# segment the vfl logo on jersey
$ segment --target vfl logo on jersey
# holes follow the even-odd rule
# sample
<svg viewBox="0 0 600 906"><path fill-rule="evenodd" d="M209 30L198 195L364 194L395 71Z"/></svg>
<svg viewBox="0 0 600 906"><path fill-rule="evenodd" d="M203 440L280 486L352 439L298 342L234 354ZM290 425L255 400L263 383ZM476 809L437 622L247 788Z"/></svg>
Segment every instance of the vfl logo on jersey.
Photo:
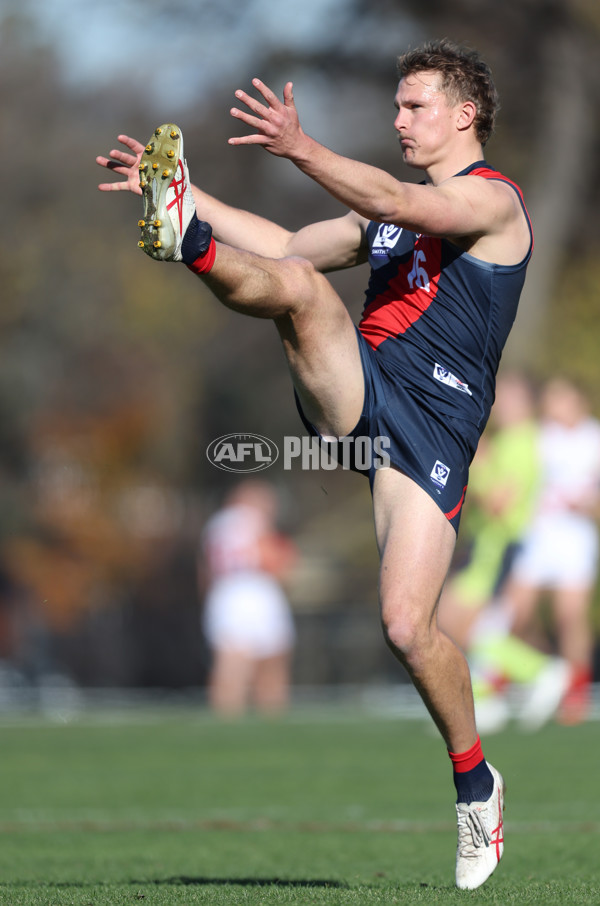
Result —
<svg viewBox="0 0 600 906"><path fill-rule="evenodd" d="M442 488L446 486L450 472L450 468L437 459L430 474L430 478L437 487Z"/></svg>
<svg viewBox="0 0 600 906"><path fill-rule="evenodd" d="M462 381L454 375L447 369L435 362L433 376L435 379L448 386L472 396L472 394L467 383Z"/></svg>
<svg viewBox="0 0 600 906"><path fill-rule="evenodd" d="M388 250L394 248L402 232L402 228L393 224L380 224L372 246L372 252L373 256L385 256Z"/></svg>

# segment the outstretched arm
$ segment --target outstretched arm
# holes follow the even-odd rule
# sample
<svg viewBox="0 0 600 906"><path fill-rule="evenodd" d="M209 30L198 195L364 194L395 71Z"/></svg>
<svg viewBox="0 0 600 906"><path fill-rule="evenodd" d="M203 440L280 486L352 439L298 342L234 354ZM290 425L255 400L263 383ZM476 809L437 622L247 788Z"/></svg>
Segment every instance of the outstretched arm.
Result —
<svg viewBox="0 0 600 906"><path fill-rule="evenodd" d="M259 145L274 155L289 159L303 172L325 188L330 194L368 220L391 222L391 217L402 204L406 184L400 182L384 171L366 164L339 155L313 139L304 132L300 124L293 96L293 84L289 81L284 88L282 101L260 79L253 79L253 85L263 97L264 103L240 90L235 91L236 98L247 106L252 113L233 107L230 114L254 130L252 134L228 139L231 145Z"/></svg>
<svg viewBox="0 0 600 906"><path fill-rule="evenodd" d="M251 83L263 98L259 100L241 90L236 91L236 98L245 104L250 112L233 107L230 114L254 130L252 134L228 139L231 145L258 145L275 155L289 159L303 172L322 186L334 197L366 219L384 223L390 223L434 236L459 237L497 232L519 209L508 188L486 180L470 177L449 179L437 186L401 182L383 170L335 153L306 134L300 124L293 96L292 82L285 84L282 101L258 78Z"/></svg>
<svg viewBox="0 0 600 906"><path fill-rule="evenodd" d="M192 186L198 217L210 223L216 239L234 247L272 258L280 258L293 255L309 259L318 270L325 272L350 267L365 260L363 244L365 223L353 212L333 220L312 224L296 232L289 231L265 218L224 203L195 186ZM99 183L98 189L105 192L128 191L141 195L138 168L145 146L132 137L122 134L117 139L128 150L112 149L109 158L102 156L96 158L97 164L125 178L120 181Z"/></svg>

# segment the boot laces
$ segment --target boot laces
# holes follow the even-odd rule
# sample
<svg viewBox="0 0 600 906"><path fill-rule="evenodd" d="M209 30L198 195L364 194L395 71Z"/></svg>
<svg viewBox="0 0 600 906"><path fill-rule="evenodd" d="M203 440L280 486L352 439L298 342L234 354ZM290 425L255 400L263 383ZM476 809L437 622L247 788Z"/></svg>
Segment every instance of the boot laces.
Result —
<svg viewBox="0 0 600 906"><path fill-rule="evenodd" d="M478 809L458 809L458 853L461 858L475 858L479 856L481 848L489 846L490 840L490 836L484 824L485 809L483 812Z"/></svg>

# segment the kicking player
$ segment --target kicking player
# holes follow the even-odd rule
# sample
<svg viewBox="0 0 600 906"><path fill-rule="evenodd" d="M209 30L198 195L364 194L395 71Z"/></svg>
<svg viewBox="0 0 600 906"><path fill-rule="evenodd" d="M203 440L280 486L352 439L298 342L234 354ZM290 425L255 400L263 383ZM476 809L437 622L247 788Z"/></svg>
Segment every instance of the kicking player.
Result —
<svg viewBox="0 0 600 906"><path fill-rule="evenodd" d="M404 163L425 173L423 184L405 183L374 167L338 155L304 133L298 119L291 83L285 84L282 101L259 79L252 80L258 99L240 90L231 115L251 132L229 140L232 145L256 145L291 162L351 210L342 217L291 232L250 213L229 207L189 183L180 130L173 126L158 128L146 147L126 135L118 136L128 151L116 150L96 161L126 178L122 183L102 183L101 190L143 192L140 247L154 258L184 262L225 306L244 314L273 320L279 331L303 420L310 431L324 438L389 437L391 468L370 469L376 535L381 557L380 592L383 625L388 645L409 672L445 742L453 764L457 795L458 841L455 879L459 888L474 889L483 883L496 867L503 851L503 778L483 757L475 722L469 670L462 652L437 626L437 605L453 552L472 457L489 414L500 355L514 319L532 245L532 232L519 188L483 160L483 148L493 129L498 100L489 69L477 53L441 40L400 56L394 125ZM357 331L342 301L322 273L359 264L369 259L371 272L362 319Z"/></svg>

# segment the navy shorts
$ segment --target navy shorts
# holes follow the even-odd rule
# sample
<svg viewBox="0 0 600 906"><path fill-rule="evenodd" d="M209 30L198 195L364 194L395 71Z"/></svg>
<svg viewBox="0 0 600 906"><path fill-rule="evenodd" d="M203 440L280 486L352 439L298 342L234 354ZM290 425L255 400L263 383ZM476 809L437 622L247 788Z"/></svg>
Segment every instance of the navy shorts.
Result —
<svg viewBox="0 0 600 906"><path fill-rule="evenodd" d="M365 397L363 411L357 424L349 436L355 443L357 438L383 438L390 465L407 475L430 495L457 532L468 483L469 467L478 444L480 433L476 426L463 419L454 418L436 411L434 402L413 388L404 387L399 378L386 368L385 360L372 349L357 329L358 340L365 381ZM368 476L372 487L378 464L374 456L369 469L350 460L349 467ZM305 426L312 435L321 437L306 418L296 397L299 412ZM321 439L323 445L333 447Z"/></svg>

